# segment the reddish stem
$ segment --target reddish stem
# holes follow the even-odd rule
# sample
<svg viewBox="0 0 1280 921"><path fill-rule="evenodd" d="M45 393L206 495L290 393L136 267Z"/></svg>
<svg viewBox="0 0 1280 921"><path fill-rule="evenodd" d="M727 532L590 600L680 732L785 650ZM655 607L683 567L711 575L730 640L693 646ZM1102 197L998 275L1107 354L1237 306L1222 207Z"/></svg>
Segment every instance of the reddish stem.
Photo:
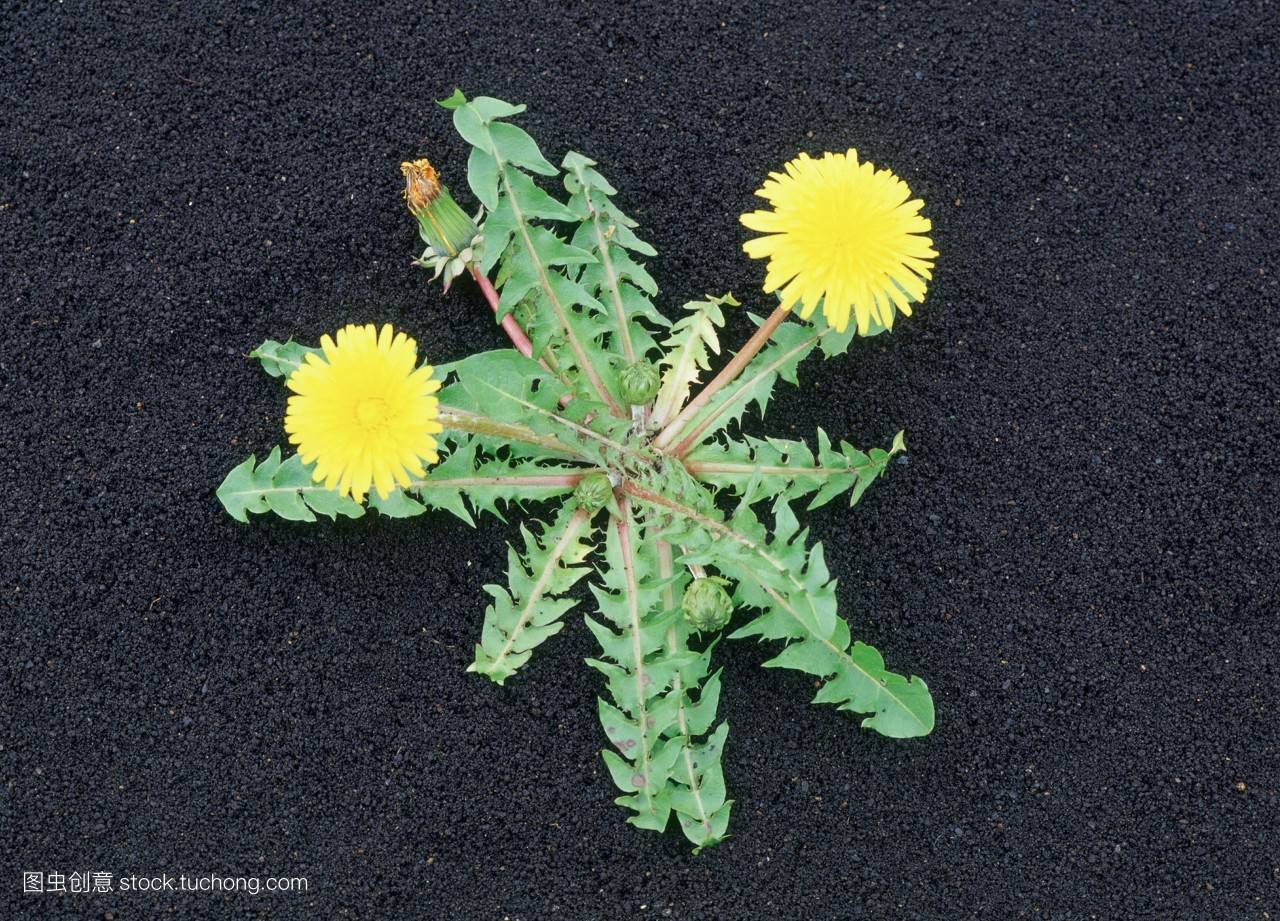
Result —
<svg viewBox="0 0 1280 921"><path fill-rule="evenodd" d="M507 314L501 322L501 326L520 353L526 357L532 357L532 343L512 314ZM479 270L475 264L470 264L468 269L496 315L498 310L499 296L488 277ZM548 355L538 359L539 364L549 372L566 381L549 363ZM559 403L562 407L572 400L572 391L564 394L560 399Z"/></svg>
<svg viewBox="0 0 1280 921"><path fill-rule="evenodd" d="M417 489L441 488L446 489L470 486L487 486L500 487L504 486L557 487L575 487L587 474L551 474L545 475L445 478L438 480L429 480L413 481L413 487Z"/></svg>
<svg viewBox="0 0 1280 921"><path fill-rule="evenodd" d="M776 330L786 318L788 310L778 306L719 373L664 427L654 442L654 447L664 451L681 431L711 399L713 395L731 382L768 341ZM688 445L683 443L674 453L678 456L687 450Z"/></svg>
<svg viewBox="0 0 1280 921"><path fill-rule="evenodd" d="M518 351L526 357L532 357L533 350L532 343L512 314L507 314L501 321L502 328ZM469 264L470 273L496 315L499 308L499 295L487 276L479 270L475 264Z"/></svg>

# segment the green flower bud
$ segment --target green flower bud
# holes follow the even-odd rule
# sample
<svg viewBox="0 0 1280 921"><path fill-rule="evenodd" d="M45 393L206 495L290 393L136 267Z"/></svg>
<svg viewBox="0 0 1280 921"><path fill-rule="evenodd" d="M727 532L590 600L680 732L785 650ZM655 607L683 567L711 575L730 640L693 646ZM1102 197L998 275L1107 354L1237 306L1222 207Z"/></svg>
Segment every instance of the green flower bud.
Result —
<svg viewBox="0 0 1280 921"><path fill-rule="evenodd" d="M421 238L438 253L454 258L472 246L479 231L474 221L462 211L441 182L437 173L426 158L402 163L401 169L406 185L404 194L408 210L418 219Z"/></svg>
<svg viewBox="0 0 1280 921"><path fill-rule="evenodd" d="M689 625L699 631L719 631L729 622L733 609L732 601L724 586L729 584L726 580L716 577L707 577L694 580L685 590L682 602L683 615Z"/></svg>
<svg viewBox="0 0 1280 921"><path fill-rule="evenodd" d="M592 514L596 512L608 502L612 494L613 487L609 477L604 474L596 474L582 478L575 489L574 496L579 506Z"/></svg>
<svg viewBox="0 0 1280 921"><path fill-rule="evenodd" d="M641 359L623 369L620 376L621 394L628 403L635 405L642 405L655 398L660 386L660 373L656 366L647 360Z"/></svg>

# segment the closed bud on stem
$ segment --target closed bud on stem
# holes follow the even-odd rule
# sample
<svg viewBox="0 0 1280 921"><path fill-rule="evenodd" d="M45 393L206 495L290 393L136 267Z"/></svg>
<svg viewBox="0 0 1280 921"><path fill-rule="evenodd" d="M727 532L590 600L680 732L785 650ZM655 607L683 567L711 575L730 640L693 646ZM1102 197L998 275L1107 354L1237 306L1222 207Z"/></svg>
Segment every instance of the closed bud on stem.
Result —
<svg viewBox="0 0 1280 921"><path fill-rule="evenodd" d="M437 255L454 258L472 248L479 231L475 223L452 198L447 188L441 183L438 173L426 159L402 162L401 171L405 180L404 196L408 210L417 218L421 237Z"/></svg>
<svg viewBox="0 0 1280 921"><path fill-rule="evenodd" d="M657 395L661 383L659 370L652 362L642 359L624 367L620 374L621 394L628 403L635 405L642 405L647 403Z"/></svg>
<svg viewBox="0 0 1280 921"><path fill-rule="evenodd" d="M699 631L717 632L729 623L734 606L725 588L729 583L724 579L716 577L697 578L686 588L682 601L683 615L689 626Z"/></svg>
<svg viewBox="0 0 1280 921"><path fill-rule="evenodd" d="M574 495L579 507L593 514L605 505L612 496L613 486L608 475L604 474L595 474L583 478L575 488Z"/></svg>

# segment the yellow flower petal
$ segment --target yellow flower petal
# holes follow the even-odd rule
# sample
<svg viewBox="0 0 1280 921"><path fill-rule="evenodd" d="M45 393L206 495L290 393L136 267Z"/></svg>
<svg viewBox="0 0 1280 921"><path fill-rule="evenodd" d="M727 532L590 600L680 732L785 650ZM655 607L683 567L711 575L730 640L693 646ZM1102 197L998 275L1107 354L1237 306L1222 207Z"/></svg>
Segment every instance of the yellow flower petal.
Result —
<svg viewBox="0 0 1280 921"><path fill-rule="evenodd" d="M435 463L438 459L432 434L443 430L437 421L439 401L433 394L442 386L429 365L417 367L417 342L388 324L378 330L373 324L353 325L321 338L321 354L311 354L288 378L289 398L284 427L305 463L315 463L312 478L361 502L372 488L385 499L395 487L409 485L411 476L425 475L422 462Z"/></svg>
<svg viewBox="0 0 1280 921"><path fill-rule="evenodd" d="M750 258L768 260L764 292L778 292L784 310L799 304L801 316L809 317L820 305L829 324L841 332L855 316L860 334L868 332L872 321L890 329L897 311L910 316L910 303L923 300L937 254L928 235L932 222L919 213L924 204L897 175L860 160L852 147L844 153L827 153L816 159L803 152L769 177L755 194L772 205L772 210L754 210L741 215L742 225L766 235L749 239L742 248Z"/></svg>

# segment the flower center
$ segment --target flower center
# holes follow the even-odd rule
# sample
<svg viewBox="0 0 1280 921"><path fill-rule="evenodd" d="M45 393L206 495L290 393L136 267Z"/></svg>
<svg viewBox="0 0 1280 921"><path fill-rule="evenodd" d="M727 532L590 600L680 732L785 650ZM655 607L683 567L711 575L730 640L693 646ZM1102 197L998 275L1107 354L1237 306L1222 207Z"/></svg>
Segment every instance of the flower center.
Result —
<svg viewBox="0 0 1280 921"><path fill-rule="evenodd" d="M385 423L389 415L387 403L383 398L374 396L362 398L356 402L354 409L355 419L358 425L367 430L379 428Z"/></svg>

